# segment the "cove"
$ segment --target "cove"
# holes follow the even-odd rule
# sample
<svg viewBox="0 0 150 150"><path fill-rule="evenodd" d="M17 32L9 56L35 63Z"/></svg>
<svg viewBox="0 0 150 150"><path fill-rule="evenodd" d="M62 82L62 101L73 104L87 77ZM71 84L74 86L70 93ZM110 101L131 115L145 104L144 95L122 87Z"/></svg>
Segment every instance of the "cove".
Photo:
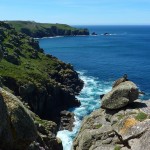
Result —
<svg viewBox="0 0 150 150"><path fill-rule="evenodd" d="M81 124L83 117L84 117L89 114L96 109L98 109L100 106L100 102L99 95L108 92L111 88L111 82L108 82L100 81L96 78L91 76L86 76L86 71L80 71L79 74L80 74L80 78L84 81L84 87L81 92L79 96L77 97L80 102L81 102L81 106L79 107L70 109L69 111L73 112L75 115L75 119L73 131L64 130L58 132L57 137L59 137L62 141L64 150L71 150L71 148L73 140L77 134Z"/></svg>

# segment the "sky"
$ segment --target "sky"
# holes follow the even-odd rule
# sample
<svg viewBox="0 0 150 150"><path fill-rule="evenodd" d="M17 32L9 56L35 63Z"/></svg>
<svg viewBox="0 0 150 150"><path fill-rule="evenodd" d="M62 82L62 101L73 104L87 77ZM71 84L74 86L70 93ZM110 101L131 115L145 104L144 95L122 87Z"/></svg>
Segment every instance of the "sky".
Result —
<svg viewBox="0 0 150 150"><path fill-rule="evenodd" d="M0 0L0 20L23 20L34 21L44 23L62 23L72 25L150 25L150 0Z"/></svg>

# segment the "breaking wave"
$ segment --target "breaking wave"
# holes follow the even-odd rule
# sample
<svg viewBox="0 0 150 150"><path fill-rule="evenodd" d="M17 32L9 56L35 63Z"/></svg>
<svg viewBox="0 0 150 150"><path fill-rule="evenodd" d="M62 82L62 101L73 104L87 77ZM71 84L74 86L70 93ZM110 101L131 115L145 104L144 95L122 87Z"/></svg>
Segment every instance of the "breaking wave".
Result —
<svg viewBox="0 0 150 150"><path fill-rule="evenodd" d="M81 71L77 73L81 74L80 75L80 77L84 82L84 87L81 92L79 96L77 96L77 99L80 100L81 104L81 106L76 108L71 108L69 111L73 112L75 115L75 119L73 131L64 130L60 131L57 133L57 137L59 137L62 141L63 145L63 149L66 150L71 150L71 148L73 140L77 134L79 130L81 124L82 118L89 114L96 109L98 109L100 106L100 100L99 96L102 94L106 93L111 90L111 82L101 81L97 78L90 76L86 76L86 71Z"/></svg>

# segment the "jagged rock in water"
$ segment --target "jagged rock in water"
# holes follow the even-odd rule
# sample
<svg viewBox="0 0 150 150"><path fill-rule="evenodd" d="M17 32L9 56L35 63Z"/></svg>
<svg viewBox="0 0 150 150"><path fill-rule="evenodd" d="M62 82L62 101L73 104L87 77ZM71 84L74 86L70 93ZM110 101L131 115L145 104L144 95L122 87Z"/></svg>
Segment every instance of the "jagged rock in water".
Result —
<svg viewBox="0 0 150 150"><path fill-rule="evenodd" d="M102 108L111 109L118 109L123 107L127 105L137 99L139 94L137 86L132 82L130 81L126 81L119 84L119 85L115 87L109 92L103 96L102 101Z"/></svg>

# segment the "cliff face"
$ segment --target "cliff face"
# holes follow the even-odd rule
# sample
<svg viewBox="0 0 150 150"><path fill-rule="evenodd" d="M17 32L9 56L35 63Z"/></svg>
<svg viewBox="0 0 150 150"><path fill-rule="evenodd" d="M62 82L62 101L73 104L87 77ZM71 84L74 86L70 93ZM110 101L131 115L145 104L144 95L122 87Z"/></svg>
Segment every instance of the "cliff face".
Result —
<svg viewBox="0 0 150 150"><path fill-rule="evenodd" d="M68 36L85 35L89 35L89 33L88 29L80 29L72 27L68 25L62 24L53 24L43 23L39 23L27 21L7 21L9 24L13 26L16 30L25 34L32 37L37 38L47 37L54 36Z"/></svg>
<svg viewBox="0 0 150 150"><path fill-rule="evenodd" d="M0 89L0 122L1 120L0 129L0 149L7 150L38 150L42 149L53 150L62 150L62 145L60 140L56 138L56 124L50 121L42 120L36 115L26 108L23 104L17 97L12 94L1 88Z"/></svg>
<svg viewBox="0 0 150 150"><path fill-rule="evenodd" d="M102 106L106 108L101 108L92 113L88 116L84 118L82 125L78 134L73 143L72 150L148 150L150 147L150 142L149 144L150 138L150 100L146 101L137 100L133 102L137 97L136 85L129 81L124 81L126 82L121 83L116 87L114 88L102 98Z"/></svg>
<svg viewBox="0 0 150 150"><path fill-rule="evenodd" d="M0 63L0 82L3 87L7 89L17 96L23 101L27 103L30 107L32 111L39 115L40 117L53 120L59 123L60 116L59 115L61 110L68 109L69 107L81 105L75 98L75 95L79 93L83 86L83 82L78 78L78 75L70 64L66 64L54 57L48 54L44 54L42 49L38 46L38 41L36 41L32 38L25 35L17 31L9 25L3 22L0 22L0 46L2 53L3 58Z"/></svg>

